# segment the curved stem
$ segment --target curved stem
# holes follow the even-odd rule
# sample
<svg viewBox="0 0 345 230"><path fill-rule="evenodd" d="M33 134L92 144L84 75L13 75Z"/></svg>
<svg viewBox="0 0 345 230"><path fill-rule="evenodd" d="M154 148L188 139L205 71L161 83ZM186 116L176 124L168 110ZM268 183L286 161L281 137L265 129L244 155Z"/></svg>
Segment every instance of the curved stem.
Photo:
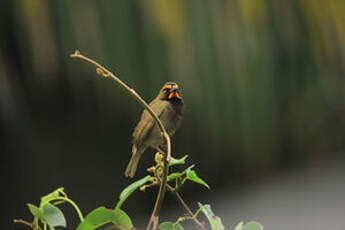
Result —
<svg viewBox="0 0 345 230"><path fill-rule="evenodd" d="M48 202L55 200L60 200L65 201L71 204L76 211L78 215L81 222L85 219L84 218L81 211L74 201L73 201L70 199L66 197L56 197L54 198Z"/></svg>
<svg viewBox="0 0 345 230"><path fill-rule="evenodd" d="M65 198L67 202L71 204L73 206L77 213L81 222L83 222L84 219L81 211L78 206L77 206L75 202L74 202L68 198Z"/></svg>
<svg viewBox="0 0 345 230"><path fill-rule="evenodd" d="M160 210L164 197L166 189L166 182L168 174L168 161L170 160L171 152L171 147L170 138L165 129L161 121L146 102L143 100L135 90L131 88L111 72L97 62L83 55L77 50L76 50L74 54L71 54L71 57L81 59L94 65L97 67L97 73L102 75L105 77L110 77L114 79L122 88L129 92L132 97L150 113L157 123L162 135L165 140L167 146L167 150L166 154L163 154L163 171L162 180L156 200L155 205L148 225L147 230L153 229L157 229L158 225L159 215Z"/></svg>
<svg viewBox="0 0 345 230"><path fill-rule="evenodd" d="M94 65L103 71L103 76L112 78L124 89L130 93L132 97L138 101L151 115L155 120L160 128L161 132L166 133L166 131L162 123L158 117L153 111L150 107L138 94L135 90L131 88L107 69L101 65L97 62L83 55L77 50L75 53L70 55L72 58L78 58L88 62Z"/></svg>

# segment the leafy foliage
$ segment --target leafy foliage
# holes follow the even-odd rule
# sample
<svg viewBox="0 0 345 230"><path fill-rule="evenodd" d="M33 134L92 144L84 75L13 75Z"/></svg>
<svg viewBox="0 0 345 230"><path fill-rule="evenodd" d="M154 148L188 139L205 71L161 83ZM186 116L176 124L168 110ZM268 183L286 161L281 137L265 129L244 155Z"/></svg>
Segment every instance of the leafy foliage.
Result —
<svg viewBox="0 0 345 230"><path fill-rule="evenodd" d="M66 227L66 221L64 215L61 210L57 207L48 202L43 206L43 208L42 213L44 218L47 222L50 227L56 227L60 226L62 227Z"/></svg>
<svg viewBox="0 0 345 230"><path fill-rule="evenodd" d="M30 211L33 216L41 220L44 220L45 222L45 219L42 212L40 208L34 205L29 203L29 204L26 205L28 206Z"/></svg>
<svg viewBox="0 0 345 230"><path fill-rule="evenodd" d="M167 181L168 179L168 182L175 179L180 178L183 176L193 168L194 168L195 165L192 165L188 167L188 168L181 172L176 172L172 173L169 175Z"/></svg>
<svg viewBox="0 0 345 230"><path fill-rule="evenodd" d="M184 228L178 223L168 222L164 222L159 225L159 230L184 230Z"/></svg>
<svg viewBox="0 0 345 230"><path fill-rule="evenodd" d="M88 214L84 220L80 224L77 229L78 230L92 230L109 223L113 223L114 224L122 227L126 229L132 229L133 225L132 222L127 214L119 208L114 210L105 208L106 207L99 207Z"/></svg>
<svg viewBox="0 0 345 230"><path fill-rule="evenodd" d="M220 218L214 214L212 210L211 211L211 206L207 204L208 205L203 205L200 203L198 203L199 206L204 215L206 216L210 224L212 230L224 230L224 227L222 223Z"/></svg>
<svg viewBox="0 0 345 230"><path fill-rule="evenodd" d="M262 230L264 229L262 225L259 223L254 221L250 221L252 222L248 222L245 226L242 221L236 226L234 230Z"/></svg>
<svg viewBox="0 0 345 230"><path fill-rule="evenodd" d="M188 157L188 155L185 155L185 156L179 159L178 159L171 157L169 164L169 166L179 165L181 164L185 164L185 161Z"/></svg>
<svg viewBox="0 0 345 230"><path fill-rule="evenodd" d="M150 180L151 176L147 176L133 183L127 187L121 192L120 196L120 200L117 205L116 208L117 209L119 209L123 203L136 189L145 184Z"/></svg>
<svg viewBox="0 0 345 230"><path fill-rule="evenodd" d="M63 213L58 206L59 205L66 202L71 204L79 215L80 223L76 230L93 230L107 224L112 224L117 228L126 230L130 230L134 229L133 223L128 215L120 208L126 200L139 187L143 190L148 187L158 185L162 170L162 158L159 152L155 157L156 165L147 170L154 175L148 175L141 179L136 181L125 188L120 194L118 203L114 209L110 209L103 207L99 207L90 212L84 219L77 205L71 200L67 196L62 187L42 197L39 207L32 204L27 204L30 211L34 218L31 228L42 229L39 225L43 225L44 230L48 225L50 230L54 230L57 227L67 227L66 220ZM159 230L183 230L182 221L196 219L200 212L206 216L212 230L223 230L225 229L220 218L214 214L209 204L204 205L198 202L199 208L194 215L180 217L176 222L164 222L159 225ZM204 180L199 177L193 169L196 165L192 165L179 172L173 172L167 177L167 182L171 182L176 181L172 191L178 191L184 184L188 180L202 185L208 188L210 187ZM257 222L249 222L245 225L241 221L233 230L263 230L262 225ZM179 159L171 158L170 166L183 165L189 155L186 155Z"/></svg>
<svg viewBox="0 0 345 230"><path fill-rule="evenodd" d="M74 206L74 202L68 199L67 195L64 193L63 188L60 188L42 197L39 207L29 203L27 205L30 211L34 217L34 223L35 227L38 227L40 221L44 226L49 225L50 229L54 229L54 227L66 227L66 221L63 212L56 205L65 202L71 202ZM77 212L80 212L79 208L76 207Z"/></svg>
<svg viewBox="0 0 345 230"><path fill-rule="evenodd" d="M189 180L202 185L210 189L209 185L202 179L196 174L195 170L192 170L192 167L193 169L195 165L192 165L190 166L181 172L175 172L168 175L167 181L169 182L175 180L177 185L181 186L188 180ZM187 159L188 155L186 155L180 159L174 159L173 157L169 164L174 165L178 165L185 164L185 160Z"/></svg>
<svg viewBox="0 0 345 230"><path fill-rule="evenodd" d="M210 189L209 185L203 180L199 177L198 176L194 170L189 170L187 173L187 177L186 177L187 179L199 184L203 185L209 189Z"/></svg>

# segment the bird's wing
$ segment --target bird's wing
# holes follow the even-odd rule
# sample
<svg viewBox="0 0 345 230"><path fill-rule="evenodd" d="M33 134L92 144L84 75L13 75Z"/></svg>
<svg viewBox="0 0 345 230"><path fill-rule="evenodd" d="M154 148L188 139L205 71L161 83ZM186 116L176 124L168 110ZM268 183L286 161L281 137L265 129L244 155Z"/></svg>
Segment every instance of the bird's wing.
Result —
<svg viewBox="0 0 345 230"><path fill-rule="evenodd" d="M155 122L154 118L151 115L147 110L144 110L141 116L141 118L133 133L133 143L137 145L143 144L141 143L146 140L147 136L151 131L154 126ZM151 109L155 112L158 117L160 117L164 108L159 101L160 100L154 99L150 104Z"/></svg>

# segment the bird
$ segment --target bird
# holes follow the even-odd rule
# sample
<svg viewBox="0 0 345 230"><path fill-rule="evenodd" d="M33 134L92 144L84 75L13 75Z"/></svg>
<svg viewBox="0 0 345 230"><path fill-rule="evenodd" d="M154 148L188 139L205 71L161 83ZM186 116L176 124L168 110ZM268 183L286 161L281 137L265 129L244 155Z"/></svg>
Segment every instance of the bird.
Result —
<svg viewBox="0 0 345 230"><path fill-rule="evenodd" d="M166 82L160 90L157 96L150 102L149 106L161 121L169 136L173 135L180 125L183 117L185 106L177 83L173 82ZM158 125L155 120L146 109L142 112L140 120L134 130L132 137L132 155L125 172L125 176L133 178L135 174L139 161L144 151L149 147L153 148L159 152L162 152L160 147L165 143Z"/></svg>

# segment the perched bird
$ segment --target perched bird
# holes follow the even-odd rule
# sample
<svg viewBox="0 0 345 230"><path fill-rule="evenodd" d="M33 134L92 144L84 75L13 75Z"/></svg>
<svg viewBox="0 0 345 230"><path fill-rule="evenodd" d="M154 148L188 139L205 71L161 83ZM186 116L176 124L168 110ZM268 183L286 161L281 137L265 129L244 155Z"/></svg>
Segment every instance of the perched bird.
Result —
<svg viewBox="0 0 345 230"><path fill-rule="evenodd" d="M179 92L179 88L177 84L173 82L167 82L163 86L158 95L149 105L155 113L160 119L167 132L170 136L174 134L181 122L184 110L184 103L180 93ZM162 136L159 128L154 119L147 110L144 110L138 123L133 133L133 137L132 156L125 172L125 177L134 177L138 163L143 153L149 146L160 152L160 146L164 144L164 140Z"/></svg>

